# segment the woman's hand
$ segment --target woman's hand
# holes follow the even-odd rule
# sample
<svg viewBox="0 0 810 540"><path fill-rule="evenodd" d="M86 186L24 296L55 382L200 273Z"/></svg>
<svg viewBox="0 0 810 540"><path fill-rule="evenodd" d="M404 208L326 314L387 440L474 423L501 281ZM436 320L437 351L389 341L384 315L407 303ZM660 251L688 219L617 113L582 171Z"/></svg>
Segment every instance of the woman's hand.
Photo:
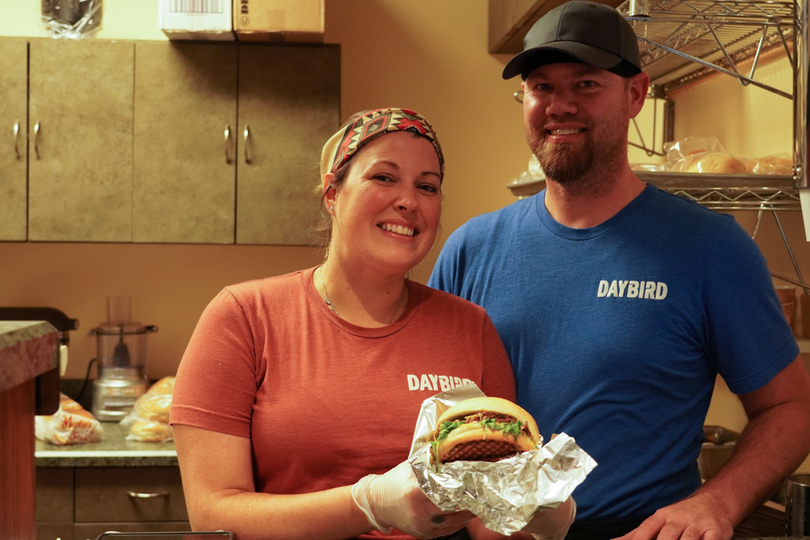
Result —
<svg viewBox="0 0 810 540"><path fill-rule="evenodd" d="M430 501L420 488L409 462L404 462L382 475L369 475L359 480L352 488L352 495L355 503L363 512L372 526L388 535L393 527L418 538L432 538L450 534L464 527L475 515L467 511L455 512L443 512Z"/></svg>

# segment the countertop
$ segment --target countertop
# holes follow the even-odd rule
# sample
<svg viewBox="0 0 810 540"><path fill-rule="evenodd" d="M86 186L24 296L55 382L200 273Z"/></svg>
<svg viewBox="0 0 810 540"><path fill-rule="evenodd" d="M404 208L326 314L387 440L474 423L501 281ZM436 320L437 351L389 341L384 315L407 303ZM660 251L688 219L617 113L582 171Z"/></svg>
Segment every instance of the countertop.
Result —
<svg viewBox="0 0 810 540"><path fill-rule="evenodd" d="M60 446L37 440L35 450L36 467L126 467L149 466L177 466L177 460L174 442L142 442L125 440L129 430L116 422L101 422L105 435L101 441L92 443Z"/></svg>
<svg viewBox="0 0 810 540"><path fill-rule="evenodd" d="M50 323L43 321L0 321L0 392L4 392L36 377L58 366L58 332Z"/></svg>

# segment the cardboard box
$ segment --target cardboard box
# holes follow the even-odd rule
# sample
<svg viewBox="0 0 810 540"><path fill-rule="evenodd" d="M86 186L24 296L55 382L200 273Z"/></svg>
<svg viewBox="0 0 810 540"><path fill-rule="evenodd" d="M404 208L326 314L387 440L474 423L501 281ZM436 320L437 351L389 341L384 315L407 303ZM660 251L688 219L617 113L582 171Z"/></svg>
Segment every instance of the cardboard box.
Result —
<svg viewBox="0 0 810 540"><path fill-rule="evenodd" d="M324 0L233 0L234 19L234 27L238 41L244 41L323 42L324 30Z"/></svg>
<svg viewBox="0 0 810 540"><path fill-rule="evenodd" d="M159 0L159 28L172 40L204 40L231 41L235 39L232 20L233 13L232 0Z"/></svg>

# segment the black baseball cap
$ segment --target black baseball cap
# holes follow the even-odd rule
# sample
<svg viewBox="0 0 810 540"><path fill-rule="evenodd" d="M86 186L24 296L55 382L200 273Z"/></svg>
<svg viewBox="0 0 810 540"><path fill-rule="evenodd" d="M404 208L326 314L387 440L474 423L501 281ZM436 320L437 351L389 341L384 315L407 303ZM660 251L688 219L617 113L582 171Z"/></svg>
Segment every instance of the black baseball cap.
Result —
<svg viewBox="0 0 810 540"><path fill-rule="evenodd" d="M631 77L641 72L639 50L635 33L629 23L613 8L607 5L580 0L572 0L549 11L533 25L524 38L524 51L513 57L504 68L502 76L506 80L520 74L524 80L533 69L546 64L561 62L579 62L615 73L624 77Z"/></svg>

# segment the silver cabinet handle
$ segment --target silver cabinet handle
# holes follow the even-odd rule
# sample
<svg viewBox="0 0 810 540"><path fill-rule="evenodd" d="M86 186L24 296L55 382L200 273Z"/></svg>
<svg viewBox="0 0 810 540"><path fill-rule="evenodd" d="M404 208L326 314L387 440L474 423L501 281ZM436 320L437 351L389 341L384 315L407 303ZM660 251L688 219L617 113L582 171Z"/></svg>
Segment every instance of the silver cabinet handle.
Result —
<svg viewBox="0 0 810 540"><path fill-rule="evenodd" d="M17 160L21 160L21 155L19 149L19 139L20 123L15 121L14 128L14 148Z"/></svg>
<svg viewBox="0 0 810 540"><path fill-rule="evenodd" d="M40 127L40 121L37 121L34 127L34 147L36 159L40 159L40 155L38 147L38 142Z"/></svg>
<svg viewBox="0 0 810 540"><path fill-rule="evenodd" d="M232 159L230 155L230 128L229 124L226 124L224 132L225 144L225 152L226 164L232 164Z"/></svg>
<svg viewBox="0 0 810 540"><path fill-rule="evenodd" d="M162 497L168 497L170 493L166 492L154 492L150 493L129 491L127 493L130 498L139 499L148 499Z"/></svg>
<svg viewBox="0 0 810 540"><path fill-rule="evenodd" d="M245 163L249 165L252 161L250 157L249 150L249 138L250 134L249 130L249 126L246 124L243 132L244 136L245 158Z"/></svg>

